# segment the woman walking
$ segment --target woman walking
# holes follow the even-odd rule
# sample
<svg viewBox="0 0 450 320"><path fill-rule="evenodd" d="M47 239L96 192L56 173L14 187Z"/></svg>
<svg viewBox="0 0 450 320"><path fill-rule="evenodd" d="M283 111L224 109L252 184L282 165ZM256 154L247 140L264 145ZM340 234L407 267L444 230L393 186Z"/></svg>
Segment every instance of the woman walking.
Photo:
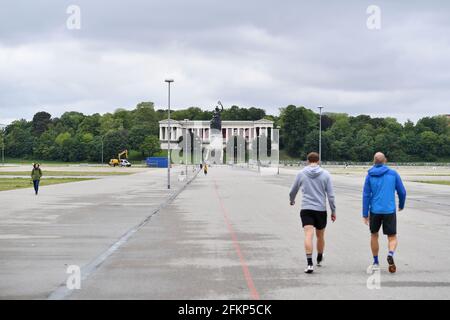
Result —
<svg viewBox="0 0 450 320"><path fill-rule="evenodd" d="M204 174L206 176L208 172L208 167L206 163L205 164L203 168Z"/></svg>
<svg viewBox="0 0 450 320"><path fill-rule="evenodd" d="M32 179L35 192L36 195L38 195L39 187L40 180L42 176L42 171L39 164L35 163L34 165L33 163L33 168L31 173L31 177Z"/></svg>

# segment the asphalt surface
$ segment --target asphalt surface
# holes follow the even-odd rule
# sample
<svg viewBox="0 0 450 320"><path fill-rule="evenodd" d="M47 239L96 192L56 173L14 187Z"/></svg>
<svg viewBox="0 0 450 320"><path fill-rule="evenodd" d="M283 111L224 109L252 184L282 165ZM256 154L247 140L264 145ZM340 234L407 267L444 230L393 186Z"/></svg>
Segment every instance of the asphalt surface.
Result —
<svg viewBox="0 0 450 320"><path fill-rule="evenodd" d="M41 187L39 196L35 196L32 188L0 192L0 299L47 299L68 277L66 271L68 266L75 265L82 267L88 265L106 251L126 233L144 220L185 183L178 181L179 170L173 170L172 189L167 191L166 170L160 169L145 170L147 171L129 176L110 176L95 180L78 182Z"/></svg>
<svg viewBox="0 0 450 320"><path fill-rule="evenodd" d="M300 193L295 207L289 206L287 195L296 170L282 170L279 176L261 175L254 171L225 167L211 167L207 176L201 174L172 201L148 220L149 215L185 184L177 181L171 193L164 189L164 171L151 171L129 176L113 177L44 188L42 195L36 198L27 190L1 192L0 231L0 298L26 298L45 299L49 297L64 299L357 299L450 299L450 187L406 182L408 194L407 207L398 217L399 247L396 253L397 274L391 276L386 269L387 239L381 238L381 289L368 289L366 268L371 262L368 228L361 221L361 191L364 178L362 174L333 176L337 199L338 219L334 224L329 221L326 237L325 264L311 275L302 274L305 264L303 237L299 216ZM79 290L61 290L67 278L66 267L74 264L87 271Z"/></svg>

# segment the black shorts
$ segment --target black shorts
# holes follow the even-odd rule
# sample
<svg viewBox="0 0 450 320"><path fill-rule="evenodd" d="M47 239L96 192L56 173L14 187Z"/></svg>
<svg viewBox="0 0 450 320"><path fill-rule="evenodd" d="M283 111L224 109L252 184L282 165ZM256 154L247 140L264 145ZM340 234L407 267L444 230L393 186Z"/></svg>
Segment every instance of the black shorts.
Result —
<svg viewBox="0 0 450 320"><path fill-rule="evenodd" d="M371 213L370 216L370 231L373 235L373 233L378 233L380 229L381 226L383 226L383 233L390 236L392 235L396 235L397 231L397 227L396 214L375 214Z"/></svg>
<svg viewBox="0 0 450 320"><path fill-rule="evenodd" d="M325 211L305 210L301 210L300 215L302 222L304 228L306 225L310 225L314 226L317 230L321 230L326 228L327 222L327 212Z"/></svg>

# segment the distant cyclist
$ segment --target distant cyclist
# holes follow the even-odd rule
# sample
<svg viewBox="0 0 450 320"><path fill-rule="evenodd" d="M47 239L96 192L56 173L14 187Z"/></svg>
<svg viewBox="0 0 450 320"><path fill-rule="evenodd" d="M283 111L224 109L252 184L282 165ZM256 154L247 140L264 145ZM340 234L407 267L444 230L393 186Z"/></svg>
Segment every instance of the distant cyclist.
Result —
<svg viewBox="0 0 450 320"><path fill-rule="evenodd" d="M331 210L331 219L334 223L336 219L336 214L335 199L330 174L319 166L319 154L314 152L307 155L308 166L299 172L289 194L290 198L290 204L294 206L296 196L300 188L303 194L302 205L300 214L305 235L305 249L307 260L307 267L304 273L313 273L314 269L312 257L313 251L313 239L315 230L317 241L317 265L320 266L322 265L325 242L325 230L327 223L327 208L326 201L327 197Z"/></svg>
<svg viewBox="0 0 450 320"><path fill-rule="evenodd" d="M406 190L398 173L386 165L387 159L383 153L379 152L374 155L374 165L368 172L365 182L363 193L363 219L365 224L370 226L371 238L371 248L373 256L373 261L372 270L379 270L379 261L378 257L379 251L378 232L383 225L383 232L388 238L388 247L389 251L387 261L389 266L388 270L392 273L396 273L396 266L394 262L394 254L397 247L397 230L396 207L395 192L397 192L399 200L399 212L405 208Z"/></svg>

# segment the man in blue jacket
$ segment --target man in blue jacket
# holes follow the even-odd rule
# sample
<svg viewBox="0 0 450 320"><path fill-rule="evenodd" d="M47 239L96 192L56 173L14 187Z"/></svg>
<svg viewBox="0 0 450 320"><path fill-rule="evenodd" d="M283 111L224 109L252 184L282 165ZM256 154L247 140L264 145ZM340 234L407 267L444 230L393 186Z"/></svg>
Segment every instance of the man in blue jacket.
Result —
<svg viewBox="0 0 450 320"><path fill-rule="evenodd" d="M379 253L378 232L383 225L383 232L388 238L389 253L387 259L389 266L389 272L396 273L396 266L394 262L394 255L397 245L397 231L396 208L395 192L397 192L399 200L399 211L404 209L406 197L406 190L398 173L386 165L387 159L383 153L379 152L374 155L374 165L368 172L365 182L363 193L363 215L364 223L370 226L371 238L371 247L374 259L372 269L374 270L379 269L378 251Z"/></svg>

